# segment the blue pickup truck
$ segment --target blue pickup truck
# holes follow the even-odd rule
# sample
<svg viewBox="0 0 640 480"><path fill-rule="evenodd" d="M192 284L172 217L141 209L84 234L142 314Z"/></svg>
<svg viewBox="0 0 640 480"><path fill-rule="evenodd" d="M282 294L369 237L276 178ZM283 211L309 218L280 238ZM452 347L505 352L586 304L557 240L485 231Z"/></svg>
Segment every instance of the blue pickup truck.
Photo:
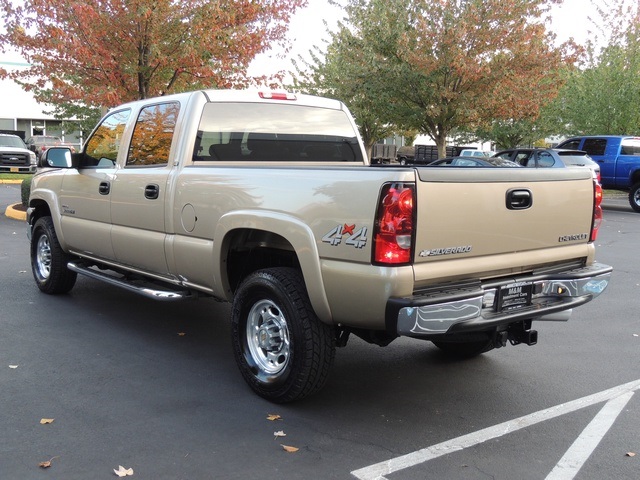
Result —
<svg viewBox="0 0 640 480"><path fill-rule="evenodd" d="M557 148L581 150L586 151L600 166L602 186L607 189L613 189L629 191L629 202L633 210L640 213L640 137L628 136L621 136L604 135L600 136L586 136L569 138L558 145Z"/></svg>

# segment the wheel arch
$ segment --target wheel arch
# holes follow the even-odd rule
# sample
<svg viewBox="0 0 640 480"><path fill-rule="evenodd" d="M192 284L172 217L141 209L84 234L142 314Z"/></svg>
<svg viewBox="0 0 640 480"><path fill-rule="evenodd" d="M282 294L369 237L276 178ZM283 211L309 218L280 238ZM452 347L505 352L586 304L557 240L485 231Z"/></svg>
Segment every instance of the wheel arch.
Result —
<svg viewBox="0 0 640 480"><path fill-rule="evenodd" d="M66 241L65 241L60 222L61 218L54 195L51 193L45 196L40 194L36 195L32 194L29 200L27 215L27 220L30 232L38 219L45 216L50 216L52 219L58 240L63 249L67 249Z"/></svg>
<svg viewBox="0 0 640 480"><path fill-rule="evenodd" d="M218 259L220 285L226 298L231 299L241 281L254 271L265 268L280 266L294 267L301 271L309 298L318 318L325 323L332 323L331 312L324 287L320 265L319 254L313 234L309 226L294 217L276 212L252 211L231 212L221 218L216 227L214 243L214 258Z"/></svg>
<svg viewBox="0 0 640 480"><path fill-rule="evenodd" d="M640 166L638 166L638 167L631 171L629 177L629 186L630 188L634 186L635 184L640 183Z"/></svg>

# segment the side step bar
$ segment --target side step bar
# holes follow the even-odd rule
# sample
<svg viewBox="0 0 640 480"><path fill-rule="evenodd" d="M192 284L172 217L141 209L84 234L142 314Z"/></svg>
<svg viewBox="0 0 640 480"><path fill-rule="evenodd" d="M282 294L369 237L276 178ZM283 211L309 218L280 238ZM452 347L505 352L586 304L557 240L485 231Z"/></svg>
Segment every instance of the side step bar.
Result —
<svg viewBox="0 0 640 480"><path fill-rule="evenodd" d="M176 290L153 288L147 286L137 285L123 278L120 278L82 265L74 262L70 262L66 265L71 271L114 285L155 300L168 301L175 301L193 297L193 295L188 290Z"/></svg>

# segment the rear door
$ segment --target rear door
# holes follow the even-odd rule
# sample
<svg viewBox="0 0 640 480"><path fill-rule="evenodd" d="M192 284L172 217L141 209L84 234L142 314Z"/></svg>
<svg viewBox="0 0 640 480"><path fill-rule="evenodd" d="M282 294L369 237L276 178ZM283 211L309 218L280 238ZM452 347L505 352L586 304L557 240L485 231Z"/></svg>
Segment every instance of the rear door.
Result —
<svg viewBox="0 0 640 480"><path fill-rule="evenodd" d="M165 206L169 192L168 180L173 164L169 161L178 116L180 111L180 102L172 101L143 106L138 114L128 150L124 167L117 171L113 183L111 197L112 243L116 259L121 263L155 273L164 274L168 273L164 242L166 237Z"/></svg>
<svg viewBox="0 0 640 480"><path fill-rule="evenodd" d="M593 138L585 138L583 143L580 149L586 152L593 160L599 164L600 168L601 178L603 185L615 185L615 172L616 160L619 153L620 139L601 137L595 137Z"/></svg>

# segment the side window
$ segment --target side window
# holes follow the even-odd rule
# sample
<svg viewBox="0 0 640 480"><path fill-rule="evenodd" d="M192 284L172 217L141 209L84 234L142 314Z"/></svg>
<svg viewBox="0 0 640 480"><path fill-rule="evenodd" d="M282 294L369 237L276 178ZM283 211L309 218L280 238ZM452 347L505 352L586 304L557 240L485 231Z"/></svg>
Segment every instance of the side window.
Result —
<svg viewBox="0 0 640 480"><path fill-rule="evenodd" d="M524 151L522 152L517 152L516 156L514 159L515 162L518 163L523 166L530 166L526 164L528 163L528 161L531 156L531 152Z"/></svg>
<svg viewBox="0 0 640 480"><path fill-rule="evenodd" d="M622 140L621 150L620 155L632 155L636 156L640 155L640 138L633 137L635 138L627 138Z"/></svg>
<svg viewBox="0 0 640 480"><path fill-rule="evenodd" d="M121 110L113 113L107 116L97 128L88 140L86 144L82 162L82 166L105 168L109 168L115 165L120 147L122 137L125 127L130 115L130 110Z"/></svg>
<svg viewBox="0 0 640 480"><path fill-rule="evenodd" d="M555 160L552 155L548 152L539 152L538 157L538 166L541 167L551 167L555 164Z"/></svg>
<svg viewBox="0 0 640 480"><path fill-rule="evenodd" d="M580 145L581 139L578 139L570 141L561 144L556 148L561 148L574 150L578 150Z"/></svg>
<svg viewBox="0 0 640 480"><path fill-rule="evenodd" d="M134 129L126 163L126 167L139 166L155 166L168 164L170 150L180 106L177 102L146 106L140 111Z"/></svg>
<svg viewBox="0 0 640 480"><path fill-rule="evenodd" d="M583 150L587 152L587 154L592 155L604 155L606 149L607 141L606 139L586 139L584 143Z"/></svg>

